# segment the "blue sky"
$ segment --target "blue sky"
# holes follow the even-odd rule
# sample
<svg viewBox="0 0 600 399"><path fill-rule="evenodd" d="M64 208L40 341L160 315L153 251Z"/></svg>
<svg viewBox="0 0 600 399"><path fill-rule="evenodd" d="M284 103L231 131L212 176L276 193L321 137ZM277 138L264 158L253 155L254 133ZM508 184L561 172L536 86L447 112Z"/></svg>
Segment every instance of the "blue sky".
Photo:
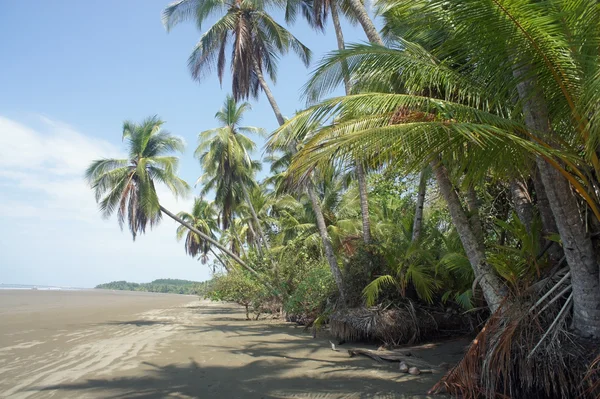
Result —
<svg viewBox="0 0 600 399"><path fill-rule="evenodd" d="M215 126L214 115L231 87L228 79L221 88L215 74L199 83L192 80L187 69L187 59L201 33L192 22L179 25L167 34L159 16L169 0L108 0L98 1L54 0L22 0L5 2L0 17L0 210L0 283L22 283L87 287L113 280L146 281L164 277L203 280L210 278L208 268L184 254L183 247L174 238L175 223L166 220L154 230L133 242L127 232L121 232L115 220L103 220L97 211L92 194L82 179L84 168L94 158L123 155L120 137L123 119L138 121L157 113L171 132L184 138L188 146L182 158L180 175L192 184L202 171L192 155L198 132ZM278 82L272 89L282 111L287 117L303 107L298 95L313 66L307 69L291 53L280 60ZM337 44L331 27L326 35L314 33L300 20L289 29L313 51L313 65ZM272 130L276 127L276 120L266 99L262 95L245 118L245 124ZM177 201L161 189L161 201L175 212L188 208L192 198ZM347 42L363 42L365 38L360 28L344 25Z"/></svg>

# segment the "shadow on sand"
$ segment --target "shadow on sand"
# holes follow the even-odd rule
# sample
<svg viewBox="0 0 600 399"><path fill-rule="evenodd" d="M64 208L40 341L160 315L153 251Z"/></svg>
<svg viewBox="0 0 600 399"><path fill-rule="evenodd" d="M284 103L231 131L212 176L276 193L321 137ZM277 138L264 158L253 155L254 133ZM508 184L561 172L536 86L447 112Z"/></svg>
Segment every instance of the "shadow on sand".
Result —
<svg viewBox="0 0 600 399"><path fill-rule="evenodd" d="M200 306L187 307L194 317L201 316L197 324L188 322L179 326L186 351L194 356L176 363L165 361L142 362L138 370L130 374L103 378L98 377L67 383L31 387L27 390L59 397L83 397L155 399L166 398L341 398L354 399L358 398L421 399L431 397L423 394L442 376L429 374L417 377L397 372L397 364L375 362L371 359L360 357L349 358L346 350L351 345L339 347L340 351L333 352L326 336L314 339L301 328L295 328L289 324L259 321L246 321L240 309L227 305ZM163 324L159 321L133 320L107 324L132 325Z"/></svg>
<svg viewBox="0 0 600 399"><path fill-rule="evenodd" d="M206 367L191 358L188 364L159 366L152 363L143 363L149 368L144 377L127 377L111 379L91 379L81 383L65 384L33 388L33 390L52 391L65 391L89 395L99 394L102 398L130 398L145 399L180 398L307 398L311 399L322 398L388 398L392 399L425 398L428 396L395 393L394 389L401 389L401 384L395 382L389 386L390 390L373 392L369 387L377 386L381 387L381 380L366 378L357 379L332 376L326 378L288 377L283 375L293 365L285 366L264 360L257 360L244 366L231 368L210 366Z"/></svg>

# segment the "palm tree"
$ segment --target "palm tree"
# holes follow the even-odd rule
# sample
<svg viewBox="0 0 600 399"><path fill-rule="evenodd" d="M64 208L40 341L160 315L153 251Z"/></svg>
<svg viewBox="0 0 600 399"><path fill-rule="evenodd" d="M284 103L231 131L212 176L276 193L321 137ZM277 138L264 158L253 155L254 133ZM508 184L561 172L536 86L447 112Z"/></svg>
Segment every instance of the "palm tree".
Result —
<svg viewBox="0 0 600 399"><path fill-rule="evenodd" d="M253 177L255 171L260 169L261 165L260 161L251 161L250 154L256 147L254 142L243 133L263 135L263 129L255 127L240 126L245 112L251 109L250 103L245 102L239 105L232 96L227 96L223 106L214 116L223 126L201 132L199 136L199 144L194 155L200 160L204 173L197 181L203 184L202 193L205 194L215 189L215 201L222 207L222 227L227 230L234 212L238 207L243 199L252 216L256 228L261 241L268 249L268 244L260 221L252 204L248 191L257 185Z"/></svg>
<svg viewBox="0 0 600 399"><path fill-rule="evenodd" d="M86 171L85 177L95 194L96 200L104 217L107 218L116 212L118 221L122 228L126 221L134 239L139 234L145 232L148 225L152 227L160 221L163 213L188 229L226 254L265 284L268 288L273 289L261 276L236 255L211 237L177 216L162 206L156 193L155 182L163 184L175 195L184 195L189 189L188 183L176 176L178 158L169 154L183 151L184 142L161 128L164 122L156 116L145 119L141 124L126 121L123 125L123 140L127 140L128 148L128 159L102 159L93 161Z"/></svg>
<svg viewBox="0 0 600 399"><path fill-rule="evenodd" d="M188 61L192 76L199 80L215 67L220 81L223 79L226 62L226 52L229 42L232 47L231 55L232 93L235 100L245 99L250 96L257 97L260 89L266 94L280 125L284 123L284 119L264 76L265 71L275 83L278 56L287 53L290 49L296 53L305 65L310 65L311 51L283 27L273 20L264 9L265 2L257 0L243 0L230 3L223 0L212 1L200 0L179 0L169 5L163 12L163 22L168 30L180 22L190 19L194 20L200 29L209 17L217 14L221 17L202 36Z"/></svg>
<svg viewBox="0 0 600 399"><path fill-rule="evenodd" d="M307 22L316 29L324 30L325 23L329 14L331 15L337 42L337 47L339 51L345 50L345 42L340 20L340 9L353 23L359 13L363 14L363 27L368 37L371 42L380 45L384 45L380 37L367 14L363 2L359 2L332 0L288 0L288 9L295 10L290 14L295 15L297 8L308 9L313 11L307 15ZM361 209L363 233L363 239L366 244L369 244L371 240L371 230L369 213L368 190L364 166L359 162L355 162L355 171L358 184ZM344 86L346 95L351 94L352 86L345 61L341 66L344 76Z"/></svg>
<svg viewBox="0 0 600 399"><path fill-rule="evenodd" d="M217 214L213 204L201 198L195 198L191 213L185 212L181 212L177 214L179 218L201 231L206 235L216 240L217 238L214 232L218 231ZM187 254L193 257L199 256L204 265L207 261L209 252L213 253L210 243L181 224L177 229L177 239L180 240L185 236L185 249Z"/></svg>

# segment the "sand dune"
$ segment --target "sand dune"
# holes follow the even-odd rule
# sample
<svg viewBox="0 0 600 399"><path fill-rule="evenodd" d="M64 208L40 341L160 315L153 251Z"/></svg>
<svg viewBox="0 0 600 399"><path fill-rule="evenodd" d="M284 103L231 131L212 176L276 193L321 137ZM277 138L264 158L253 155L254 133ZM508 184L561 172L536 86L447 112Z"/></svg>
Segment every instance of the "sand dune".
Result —
<svg viewBox="0 0 600 399"><path fill-rule="evenodd" d="M311 335L286 323L267 321L246 321L242 312L235 305L211 303L187 296L100 291L44 292L36 291L0 292L0 398L301 398L360 398L364 397L405 398L420 397L440 375L412 376L400 374L392 364L379 364L365 358L349 358L345 351L333 352L326 338L313 339ZM460 345L451 344L422 355L436 362L455 359L460 353Z"/></svg>

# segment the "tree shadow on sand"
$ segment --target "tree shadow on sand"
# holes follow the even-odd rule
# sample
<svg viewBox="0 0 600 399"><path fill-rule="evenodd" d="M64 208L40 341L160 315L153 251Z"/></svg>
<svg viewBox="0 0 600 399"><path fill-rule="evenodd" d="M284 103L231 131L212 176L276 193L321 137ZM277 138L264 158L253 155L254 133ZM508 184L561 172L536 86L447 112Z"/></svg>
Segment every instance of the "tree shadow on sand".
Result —
<svg viewBox="0 0 600 399"><path fill-rule="evenodd" d="M147 326L162 325L171 324L173 323L169 321L149 320L128 320L124 321L111 321L100 324L104 325L127 326L139 326L137 327Z"/></svg>
<svg viewBox="0 0 600 399"><path fill-rule="evenodd" d="M290 376L285 374L293 365L283 365L276 362L257 360L241 367L228 367L204 366L191 358L188 365L174 364L162 366L151 363L143 363L149 368L144 376L107 379L90 379L80 383L62 384L31 388L30 390L47 392L52 391L59 397L69 391L71 395L95 395L99 397L117 399L125 398L148 399L155 399L171 397L188 398L357 398L388 398L393 399L428 398L424 395L402 394L404 384L392 380L384 387L380 378L360 378L329 376L325 379L318 376Z"/></svg>

